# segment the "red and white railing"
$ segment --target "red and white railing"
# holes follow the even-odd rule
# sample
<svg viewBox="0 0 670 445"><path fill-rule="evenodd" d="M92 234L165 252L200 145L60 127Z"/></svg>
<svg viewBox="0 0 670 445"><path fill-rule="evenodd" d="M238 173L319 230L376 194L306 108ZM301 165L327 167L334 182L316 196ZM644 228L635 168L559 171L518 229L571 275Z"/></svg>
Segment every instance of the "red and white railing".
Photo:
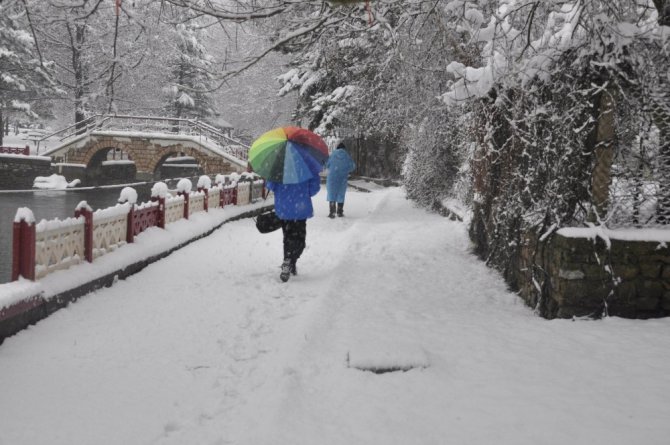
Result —
<svg viewBox="0 0 670 445"><path fill-rule="evenodd" d="M13 154L26 155L26 156L30 154L30 150L28 145L22 148L20 147L4 147L0 146L0 154Z"/></svg>
<svg viewBox="0 0 670 445"><path fill-rule="evenodd" d="M152 201L139 204L127 202L93 212L84 200L75 209L74 217L63 220L43 220L36 224L32 212L26 208L18 209L13 226L13 245L12 282L21 276L30 280L37 280L52 272L68 268L83 261L93 262L97 258L134 241L136 236L151 227L165 228L166 225L184 218L188 219L192 214L230 205L246 205L265 198L267 194L264 180L242 181L230 184L219 183L211 188L209 177L202 177L197 190L192 193L190 180L179 185L177 196L171 196L160 191L167 191L167 186L154 187Z"/></svg>

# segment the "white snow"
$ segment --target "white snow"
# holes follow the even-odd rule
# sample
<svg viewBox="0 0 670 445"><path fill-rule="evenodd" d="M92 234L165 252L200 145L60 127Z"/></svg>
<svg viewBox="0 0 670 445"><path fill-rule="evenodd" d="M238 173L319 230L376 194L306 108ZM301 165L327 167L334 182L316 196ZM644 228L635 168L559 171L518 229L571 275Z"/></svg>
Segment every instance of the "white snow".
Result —
<svg viewBox="0 0 670 445"><path fill-rule="evenodd" d="M22 208L18 208L14 219L14 222L19 222L24 221L29 224L35 223L35 218L33 213L29 208L25 207L20 207Z"/></svg>
<svg viewBox="0 0 670 445"><path fill-rule="evenodd" d="M595 239L599 237L606 241L613 239L627 241L631 241L666 242L670 242L670 229L652 229L648 228L644 229L618 229L614 230L599 226L592 227L576 228L561 228L556 233L565 237L572 238L580 238Z"/></svg>
<svg viewBox="0 0 670 445"><path fill-rule="evenodd" d="M465 226L414 207L399 188L365 193L348 191L344 218L328 219L324 190L314 198L316 217L308 221L307 249L298 264L299 274L283 284L278 280L282 232L260 235L250 219L229 223L207 238L190 245L112 287L94 292L0 345L0 443L15 444L294 444L423 444L545 444L665 445L670 432L669 319L650 320L548 321L535 316L491 269L471 255ZM138 236L135 243L87 264L47 276L39 285L47 297L59 283L67 287L137 255L157 249L200 224L235 208L231 206L209 214L202 212L168 226L168 230L151 229ZM379 374L356 368L414 368Z"/></svg>
<svg viewBox="0 0 670 445"><path fill-rule="evenodd" d="M29 146L31 154L35 155L37 150L36 145L36 141L43 138L47 134L51 133L51 129L41 130L21 128L20 127L18 135L13 131L3 137L3 146L22 147ZM55 137L51 137L40 142L39 151L41 153L54 146L59 144L59 139ZM50 160L51 158L47 156L35 156L35 158L40 159Z"/></svg>
<svg viewBox="0 0 670 445"><path fill-rule="evenodd" d="M168 185L163 182L157 182L152 186L151 193L151 197L162 198L166 198L168 195Z"/></svg>
<svg viewBox="0 0 670 445"><path fill-rule="evenodd" d="M206 175L203 175L199 177L197 184L197 188L199 188L210 189L212 186L212 182L210 177Z"/></svg>
<svg viewBox="0 0 670 445"><path fill-rule="evenodd" d="M192 189L192 183L189 179L185 178L183 178L178 181L177 186L177 190L178 192L189 193Z"/></svg>
<svg viewBox="0 0 670 445"><path fill-rule="evenodd" d="M33 188L54 190L70 188L77 186L81 181L78 179L68 182L64 176L56 174L53 174L47 177L41 176L35 177L33 184Z"/></svg>
<svg viewBox="0 0 670 445"><path fill-rule="evenodd" d="M26 155L18 154L0 153L0 157L11 158L30 159L37 160L50 161L51 157L46 156Z"/></svg>
<svg viewBox="0 0 670 445"><path fill-rule="evenodd" d="M136 163L132 160L124 159L126 160L107 160L102 162L102 165L123 165L134 164Z"/></svg>
<svg viewBox="0 0 670 445"><path fill-rule="evenodd" d="M109 207L103 209L99 209L94 212L94 220L100 220L110 218L114 218L119 216L126 215L130 212L132 202L128 201L124 201L123 203L116 204L115 206Z"/></svg>
<svg viewBox="0 0 670 445"><path fill-rule="evenodd" d="M87 166L86 164L76 163L54 163L51 165L61 167L59 166L69 167L73 167L86 168Z"/></svg>
<svg viewBox="0 0 670 445"><path fill-rule="evenodd" d="M87 201L83 200L79 202L75 208L75 211L85 210L89 212L92 212L92 208L88 205Z"/></svg>
<svg viewBox="0 0 670 445"><path fill-rule="evenodd" d="M43 219L36 224L36 232L38 233L46 231L56 230L77 225L82 223L84 221L83 216L78 217L69 217L62 220L58 218L53 219L49 220ZM1 294L0 295L0 308L5 304Z"/></svg>
<svg viewBox="0 0 670 445"><path fill-rule="evenodd" d="M133 204L137 203L138 197L137 191L131 187L125 187L121 190L118 202L121 203L126 203Z"/></svg>
<svg viewBox="0 0 670 445"><path fill-rule="evenodd" d="M200 167L200 165L196 163L190 164L179 164L165 163L161 165L161 168L195 168Z"/></svg>

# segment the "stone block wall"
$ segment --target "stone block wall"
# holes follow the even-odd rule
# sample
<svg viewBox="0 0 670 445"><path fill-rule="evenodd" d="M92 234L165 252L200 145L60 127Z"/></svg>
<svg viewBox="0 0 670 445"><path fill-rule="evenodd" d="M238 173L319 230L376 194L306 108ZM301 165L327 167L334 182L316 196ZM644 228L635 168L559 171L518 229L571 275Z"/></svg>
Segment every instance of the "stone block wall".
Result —
<svg viewBox="0 0 670 445"><path fill-rule="evenodd" d="M51 163L49 159L41 159L32 157L4 156L0 156L0 189L12 190L31 189L33 185L34 178L38 176L47 176L51 175Z"/></svg>
<svg viewBox="0 0 670 445"><path fill-rule="evenodd" d="M155 179L161 179L189 177L195 177L204 174L202 167L198 166L183 166L166 163L162 165L159 169L160 177Z"/></svg>
<svg viewBox="0 0 670 445"><path fill-rule="evenodd" d="M98 185L121 184L135 182L137 170L134 163L129 163L127 164L122 164L102 165L99 170L93 169L88 172L87 182L92 185Z"/></svg>
<svg viewBox="0 0 670 445"><path fill-rule="evenodd" d="M82 165L81 166L64 164L52 164L52 173L60 175L65 177L68 182L78 178L81 182L81 185L84 186L86 181L86 167Z"/></svg>
<svg viewBox="0 0 670 445"><path fill-rule="evenodd" d="M516 275L520 294L529 305L537 307L541 315L547 318L569 318L575 316L590 316L597 317L605 315L633 318L661 317L670 315L670 242L656 241L639 241L623 240L609 237L605 240L599 237L591 238L563 234L559 232L541 244L535 236L526 237L521 253Z"/></svg>

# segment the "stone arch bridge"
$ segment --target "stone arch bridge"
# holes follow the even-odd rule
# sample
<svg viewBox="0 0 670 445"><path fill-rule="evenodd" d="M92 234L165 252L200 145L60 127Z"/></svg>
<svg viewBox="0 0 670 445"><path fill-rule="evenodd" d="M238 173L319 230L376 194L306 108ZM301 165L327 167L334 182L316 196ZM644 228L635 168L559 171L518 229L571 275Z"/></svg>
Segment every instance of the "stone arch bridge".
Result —
<svg viewBox="0 0 670 445"><path fill-rule="evenodd" d="M96 116L97 119L87 123L86 127L71 127L71 134L60 138L63 142L38 154L50 156L55 163L69 166L78 165L92 171L105 163L109 164L110 153L112 161L118 159L128 164L135 163L137 179L159 179L159 169L168 158L186 156L194 159L205 174L222 174L245 171L247 167L247 155L248 147L227 135L222 131L201 122L181 119L136 117L126 116ZM49 135L44 140L53 139L54 135Z"/></svg>

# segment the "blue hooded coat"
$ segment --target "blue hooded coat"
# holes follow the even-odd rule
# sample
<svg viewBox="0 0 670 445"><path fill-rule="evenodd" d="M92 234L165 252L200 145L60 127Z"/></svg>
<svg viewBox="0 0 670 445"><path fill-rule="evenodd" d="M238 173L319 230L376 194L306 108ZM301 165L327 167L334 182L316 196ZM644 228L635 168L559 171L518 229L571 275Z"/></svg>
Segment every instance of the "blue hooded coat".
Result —
<svg viewBox="0 0 670 445"><path fill-rule="evenodd" d="M311 179L297 184L284 184L267 181L265 186L274 193L275 201L274 205L277 216L283 220L304 220L313 217L313 209L311 197L317 194L320 189L320 177L315 177Z"/></svg>
<svg viewBox="0 0 670 445"><path fill-rule="evenodd" d="M338 147L331 154L326 164L328 170L328 174L326 183L327 189L327 201L331 202L344 203L348 176L356 168L356 164L346 150Z"/></svg>

